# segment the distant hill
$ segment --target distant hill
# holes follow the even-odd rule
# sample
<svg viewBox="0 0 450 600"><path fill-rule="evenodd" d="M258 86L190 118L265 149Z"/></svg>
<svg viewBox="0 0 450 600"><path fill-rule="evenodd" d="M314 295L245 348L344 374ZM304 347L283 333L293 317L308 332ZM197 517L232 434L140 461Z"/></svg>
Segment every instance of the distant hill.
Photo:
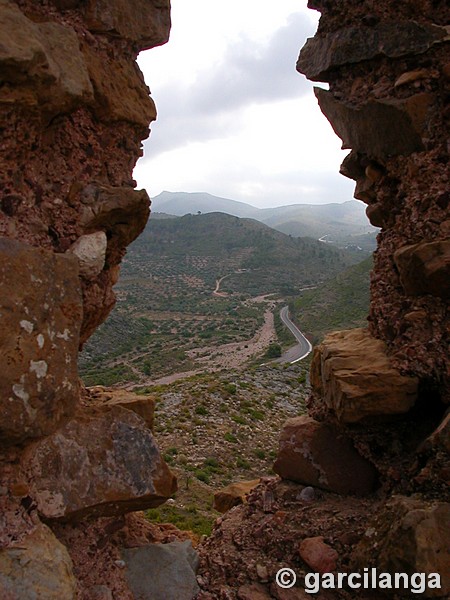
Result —
<svg viewBox="0 0 450 600"><path fill-rule="evenodd" d="M363 261L350 267L317 287L316 289L303 292L301 296L290 304L291 313L302 331L315 343L321 340L327 332L356 327L363 327L367 325L367 317L369 309L369 300L370 272L373 266L373 258L369 257Z"/></svg>
<svg viewBox="0 0 450 600"><path fill-rule="evenodd" d="M316 239L323 238L328 243L343 247L350 245L358 245L365 250L373 251L375 247L375 237L377 230L369 222L365 214L365 205L359 201L353 200L342 203L333 203L322 205L299 204L262 209L240 202L203 193L169 192L165 191L152 199L153 210L180 216L190 214L217 212L221 212L240 217L253 218L281 232L297 237L311 237Z"/></svg>
<svg viewBox="0 0 450 600"><path fill-rule="evenodd" d="M245 203L200 192L186 193L188 192L172 192L164 191L152 199L152 210L167 213L178 216L183 216L187 214L191 214L217 212L221 212L240 217L256 218L261 209L257 208Z"/></svg>

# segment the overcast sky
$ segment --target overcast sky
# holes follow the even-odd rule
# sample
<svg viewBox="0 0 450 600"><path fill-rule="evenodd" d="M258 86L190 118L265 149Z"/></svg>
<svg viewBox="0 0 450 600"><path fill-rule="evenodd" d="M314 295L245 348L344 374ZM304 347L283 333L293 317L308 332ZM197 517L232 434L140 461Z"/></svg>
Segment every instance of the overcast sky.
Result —
<svg viewBox="0 0 450 600"><path fill-rule="evenodd" d="M318 108L310 83L294 69L298 54L306 39L314 35L319 14L306 8L307 0L228 0L222 3L211 0L172 0L172 30L168 44L140 54L139 63L158 109L158 120L152 124L151 137L144 143L144 154L133 174L140 188L145 187L152 198L162 191L206 192L263 207L299 203L343 202L352 198L354 183L338 174L339 166L347 152L340 150L341 143Z"/></svg>

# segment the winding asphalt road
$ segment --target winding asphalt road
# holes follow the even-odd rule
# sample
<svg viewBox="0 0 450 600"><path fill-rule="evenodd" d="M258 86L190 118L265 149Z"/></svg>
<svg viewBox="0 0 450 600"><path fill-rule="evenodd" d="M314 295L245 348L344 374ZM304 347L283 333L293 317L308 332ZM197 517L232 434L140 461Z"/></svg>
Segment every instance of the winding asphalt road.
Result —
<svg viewBox="0 0 450 600"><path fill-rule="evenodd" d="M280 317L282 321L288 328L294 336L297 341L297 344L285 352L277 362L284 363L295 363L306 357L312 350L312 345L293 322L289 318L288 306L284 306L280 311Z"/></svg>

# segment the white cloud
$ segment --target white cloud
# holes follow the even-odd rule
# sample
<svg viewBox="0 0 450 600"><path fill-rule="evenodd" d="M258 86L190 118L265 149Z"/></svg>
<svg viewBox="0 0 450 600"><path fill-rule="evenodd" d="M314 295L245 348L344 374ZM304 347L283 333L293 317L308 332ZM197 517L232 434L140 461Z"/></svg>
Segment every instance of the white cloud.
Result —
<svg viewBox="0 0 450 600"><path fill-rule="evenodd" d="M146 187L153 197L164 189L175 191L202 191L259 205L349 200L352 196L353 184L337 173L344 155L340 149L340 142L319 110L309 82L294 69L298 53L306 38L315 33L316 13L299 8L297 0L285 0L277 4L270 0L230 0L219 5L209 0L172 0L173 24L171 39L166 46L141 54L140 64L158 107L158 119L145 146L144 158L139 161L134 174L140 187Z"/></svg>

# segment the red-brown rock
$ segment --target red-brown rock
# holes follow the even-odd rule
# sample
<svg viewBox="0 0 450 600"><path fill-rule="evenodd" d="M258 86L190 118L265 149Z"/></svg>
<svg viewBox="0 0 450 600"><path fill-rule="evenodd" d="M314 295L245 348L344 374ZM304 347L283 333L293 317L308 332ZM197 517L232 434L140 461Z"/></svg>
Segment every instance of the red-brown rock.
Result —
<svg viewBox="0 0 450 600"><path fill-rule="evenodd" d="M252 584L247 584L240 587L237 592L237 598L240 600L270 600L271 596L267 588L263 585L258 583Z"/></svg>
<svg viewBox="0 0 450 600"><path fill-rule="evenodd" d="M0 63L3 82L22 85L22 93L15 96L17 102L31 105L41 103L41 107L47 116L72 109L78 105L91 102L93 98L93 90L74 29L52 22L36 23L26 17L19 9L16 3L5 0L0 1L0 35L2 42L0 53Z"/></svg>
<svg viewBox="0 0 450 600"><path fill-rule="evenodd" d="M39 513L46 518L80 518L86 516L99 516L114 515L159 506L176 491L176 479L163 460L151 432L142 419L132 412L117 406L94 409L85 409L60 430L28 447L23 458L23 467L30 481L30 494L37 506Z"/></svg>
<svg viewBox="0 0 450 600"><path fill-rule="evenodd" d="M65 256L38 249L17 241L0 238L0 348L3 364L0 376L0 435L2 443L14 443L52 433L62 422L73 414L79 396L77 364L80 320L82 313L81 292L78 274L78 262L75 256Z"/></svg>
<svg viewBox="0 0 450 600"><path fill-rule="evenodd" d="M322 574L332 572L336 570L338 554L334 549L324 542L324 538L321 536L311 538L307 538L302 541L299 546L299 554L302 559L314 572Z"/></svg>
<svg viewBox="0 0 450 600"><path fill-rule="evenodd" d="M278 454L274 467L274 471L283 478L342 494L366 495L373 491L376 484L376 471L370 463L359 455L348 438L338 431L330 424L320 423L307 416L301 416L290 419L286 422L281 434Z"/></svg>

